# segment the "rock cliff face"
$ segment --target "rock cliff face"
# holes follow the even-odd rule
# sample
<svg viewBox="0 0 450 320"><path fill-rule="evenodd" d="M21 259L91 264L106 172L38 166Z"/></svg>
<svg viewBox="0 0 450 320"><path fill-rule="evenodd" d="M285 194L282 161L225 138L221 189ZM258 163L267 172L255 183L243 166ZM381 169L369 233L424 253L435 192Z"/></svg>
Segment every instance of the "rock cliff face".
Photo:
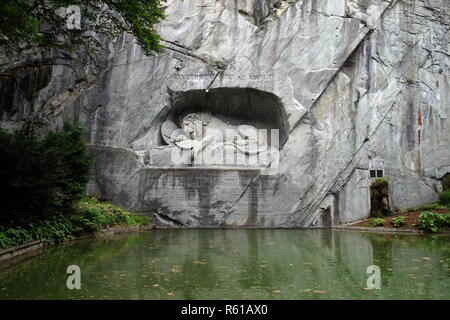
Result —
<svg viewBox="0 0 450 320"><path fill-rule="evenodd" d="M131 209L149 214L157 224L167 226L321 227L354 221L368 216L370 211L370 184L381 175L389 181L389 203L391 210L399 210L436 199L442 188L441 180L450 170L450 3L446 0L371 1L319 0L278 1L274 0L167 0L165 11L168 18L156 27L165 47L165 54L145 56L132 37L125 35L113 43L103 40L105 46L97 56L82 52L70 54L32 49L14 57L0 56L0 111L1 127L16 128L22 118L30 116L53 130L70 118L85 124L95 163L89 191ZM258 169L242 168L179 168L168 163L166 157L151 153L161 147L161 124L172 109L208 105L226 106L227 116L239 116L246 107L262 118L277 109L278 129L286 133L281 148L279 164L276 174L262 175Z"/></svg>

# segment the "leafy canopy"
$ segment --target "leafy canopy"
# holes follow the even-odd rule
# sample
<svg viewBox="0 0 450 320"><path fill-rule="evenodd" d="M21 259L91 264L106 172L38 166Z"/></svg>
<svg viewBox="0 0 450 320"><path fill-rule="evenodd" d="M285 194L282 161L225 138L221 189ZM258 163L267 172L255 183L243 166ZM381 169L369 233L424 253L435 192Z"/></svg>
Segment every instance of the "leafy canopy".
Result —
<svg viewBox="0 0 450 320"><path fill-rule="evenodd" d="M104 34L113 40L125 31L132 33L147 54L154 51L161 52L162 48L153 26L165 17L161 8L163 0L21 0L0 0L0 44L11 49L22 48L27 45L39 45L47 47L54 47L66 49L73 49L82 43L89 48L98 48L100 42L93 36L93 32ZM80 29L75 28L71 29L67 28L67 12L60 8L66 8L73 5L79 6L81 13L81 22Z"/></svg>

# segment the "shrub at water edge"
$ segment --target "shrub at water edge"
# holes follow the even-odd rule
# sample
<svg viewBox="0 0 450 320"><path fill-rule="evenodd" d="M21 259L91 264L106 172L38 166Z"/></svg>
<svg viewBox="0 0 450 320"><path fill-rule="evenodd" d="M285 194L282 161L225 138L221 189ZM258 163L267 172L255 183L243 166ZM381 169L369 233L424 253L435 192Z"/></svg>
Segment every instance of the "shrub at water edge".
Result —
<svg viewBox="0 0 450 320"><path fill-rule="evenodd" d="M405 218L404 216L400 216L398 217L394 217L392 218L392 222L393 226L397 228L398 227L402 226L404 223Z"/></svg>
<svg viewBox="0 0 450 320"><path fill-rule="evenodd" d="M439 193L439 203L443 205L450 205L450 189L446 190L445 190Z"/></svg>
<svg viewBox="0 0 450 320"><path fill-rule="evenodd" d="M375 227L379 227L384 226L385 220L386 219L380 218L374 218L373 220L373 224Z"/></svg>
<svg viewBox="0 0 450 320"><path fill-rule="evenodd" d="M442 227L446 226L450 226L450 215L448 214L444 214L425 211L419 215L418 224L419 228L424 230L428 232L438 232Z"/></svg>

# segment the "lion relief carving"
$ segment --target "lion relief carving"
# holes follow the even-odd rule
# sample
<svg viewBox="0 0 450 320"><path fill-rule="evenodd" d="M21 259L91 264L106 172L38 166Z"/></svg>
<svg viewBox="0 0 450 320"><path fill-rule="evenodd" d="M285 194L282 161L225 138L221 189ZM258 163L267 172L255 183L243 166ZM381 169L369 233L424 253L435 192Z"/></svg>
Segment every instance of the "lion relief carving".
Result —
<svg viewBox="0 0 450 320"><path fill-rule="evenodd" d="M254 126L245 124L239 125L234 125L210 114L203 112L186 114L180 121L180 129L170 120L166 120L161 127L161 131L163 139L168 145L175 145L182 149L194 150L194 157L200 152L206 149L224 150L238 152L250 156L259 155L259 165L267 166L271 163L267 153L273 153L274 147L268 145L267 130L258 129Z"/></svg>

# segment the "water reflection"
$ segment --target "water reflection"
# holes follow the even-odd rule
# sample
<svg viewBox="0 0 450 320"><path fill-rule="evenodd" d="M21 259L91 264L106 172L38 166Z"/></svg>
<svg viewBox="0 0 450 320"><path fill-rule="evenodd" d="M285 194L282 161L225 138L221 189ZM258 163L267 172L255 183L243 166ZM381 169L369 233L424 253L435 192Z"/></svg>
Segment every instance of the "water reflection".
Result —
<svg viewBox="0 0 450 320"><path fill-rule="evenodd" d="M144 233L71 243L47 250L42 254L0 272L0 299L336 299L450 299L449 236L405 235L386 235L322 229L314 230L154 230ZM82 290L68 290L65 285L67 277L66 268L73 263L81 267ZM382 282L380 290L366 290L367 267L374 264L380 266Z"/></svg>

